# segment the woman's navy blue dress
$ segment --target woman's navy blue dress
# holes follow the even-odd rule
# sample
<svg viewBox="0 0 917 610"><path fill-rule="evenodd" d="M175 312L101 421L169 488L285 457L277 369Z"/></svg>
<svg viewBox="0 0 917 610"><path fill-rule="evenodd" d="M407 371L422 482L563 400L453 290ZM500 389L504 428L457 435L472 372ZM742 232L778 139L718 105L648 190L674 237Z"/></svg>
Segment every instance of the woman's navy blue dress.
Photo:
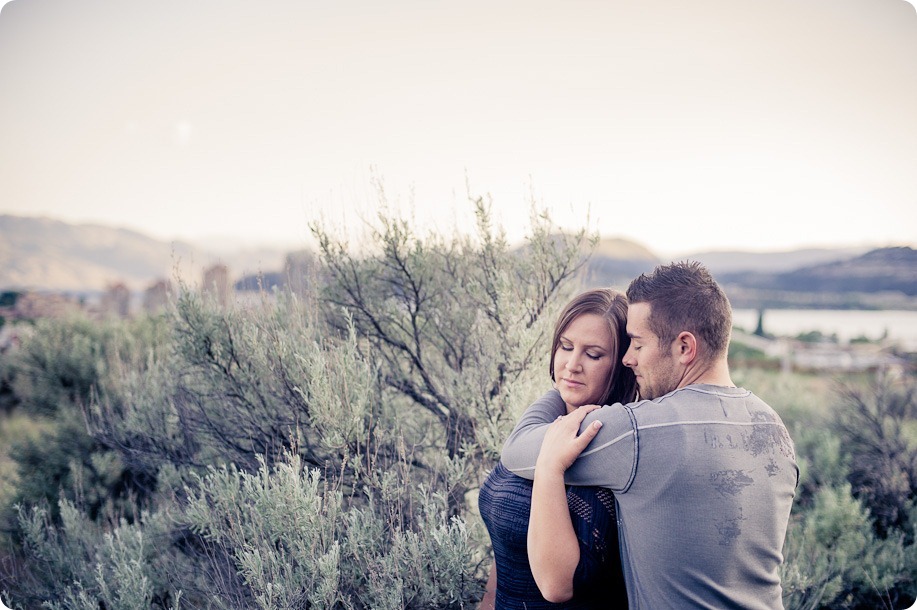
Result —
<svg viewBox="0 0 917 610"><path fill-rule="evenodd" d="M536 585L527 558L527 535L533 482L514 475L499 462L481 486L478 500L480 513L490 534L497 572L496 610L579 609L604 609L627 608L627 598L620 561L614 496L609 489L594 487L567 486L567 500L574 530L580 545L580 561L574 575L574 598L558 605L544 600Z"/></svg>

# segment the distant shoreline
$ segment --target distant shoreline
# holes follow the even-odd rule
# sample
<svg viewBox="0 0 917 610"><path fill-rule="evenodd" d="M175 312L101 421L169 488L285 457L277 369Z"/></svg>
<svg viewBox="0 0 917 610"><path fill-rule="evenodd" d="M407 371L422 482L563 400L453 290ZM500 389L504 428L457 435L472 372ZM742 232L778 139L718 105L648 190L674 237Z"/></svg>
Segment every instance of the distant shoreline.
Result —
<svg viewBox="0 0 917 610"><path fill-rule="evenodd" d="M805 332L818 331L827 336L836 335L839 341L845 342L862 337L875 341L886 339L893 342L900 343L912 349L917 347L917 311L910 310L838 310L816 309L765 309L763 316L763 328L766 333L778 336L793 337ZM754 331L758 318L758 310L737 308L733 312L733 325L750 333Z"/></svg>

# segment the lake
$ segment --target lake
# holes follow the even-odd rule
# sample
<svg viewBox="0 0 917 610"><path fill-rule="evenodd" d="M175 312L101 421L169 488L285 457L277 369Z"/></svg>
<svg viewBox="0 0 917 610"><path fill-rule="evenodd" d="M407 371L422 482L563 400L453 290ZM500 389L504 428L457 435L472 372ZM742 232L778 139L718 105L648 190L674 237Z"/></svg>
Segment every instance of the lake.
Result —
<svg viewBox="0 0 917 610"><path fill-rule="evenodd" d="M864 336L870 339L877 339L887 333L888 337L902 345L907 351L917 351L917 311L885 310L824 310L802 309L772 309L764 311L763 326L766 333L779 336L795 336L801 333L817 330L826 335L836 334L841 342L845 343L856 337ZM757 326L758 312L752 309L737 309L733 311L734 325L752 333Z"/></svg>

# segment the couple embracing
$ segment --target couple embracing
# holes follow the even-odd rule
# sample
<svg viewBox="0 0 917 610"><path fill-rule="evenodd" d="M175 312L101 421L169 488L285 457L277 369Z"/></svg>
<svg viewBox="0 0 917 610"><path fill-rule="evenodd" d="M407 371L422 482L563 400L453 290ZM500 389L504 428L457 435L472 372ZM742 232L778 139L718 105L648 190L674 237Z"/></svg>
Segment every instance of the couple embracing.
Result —
<svg viewBox="0 0 917 610"><path fill-rule="evenodd" d="M757 396L732 384L726 358L733 316L726 295L702 265L686 261L662 266L633 280L625 296L610 290L593 290L575 297L562 312L555 327L549 368L555 387L527 409L504 446L500 462L481 487L479 507L492 540L495 562L483 607L501 609L596 608L709 608L778 609L784 607L778 569L798 476L793 444L779 416Z"/></svg>

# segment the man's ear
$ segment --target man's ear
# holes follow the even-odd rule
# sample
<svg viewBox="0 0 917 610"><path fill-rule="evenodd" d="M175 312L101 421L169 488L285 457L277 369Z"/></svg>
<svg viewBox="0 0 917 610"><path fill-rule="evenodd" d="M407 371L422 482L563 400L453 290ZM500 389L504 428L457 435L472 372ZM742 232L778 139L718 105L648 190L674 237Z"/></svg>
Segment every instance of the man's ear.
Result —
<svg viewBox="0 0 917 610"><path fill-rule="evenodd" d="M682 331L677 337L674 343L674 347L675 355L681 364L686 365L690 364L698 358L698 342L695 336L691 333L687 331Z"/></svg>

